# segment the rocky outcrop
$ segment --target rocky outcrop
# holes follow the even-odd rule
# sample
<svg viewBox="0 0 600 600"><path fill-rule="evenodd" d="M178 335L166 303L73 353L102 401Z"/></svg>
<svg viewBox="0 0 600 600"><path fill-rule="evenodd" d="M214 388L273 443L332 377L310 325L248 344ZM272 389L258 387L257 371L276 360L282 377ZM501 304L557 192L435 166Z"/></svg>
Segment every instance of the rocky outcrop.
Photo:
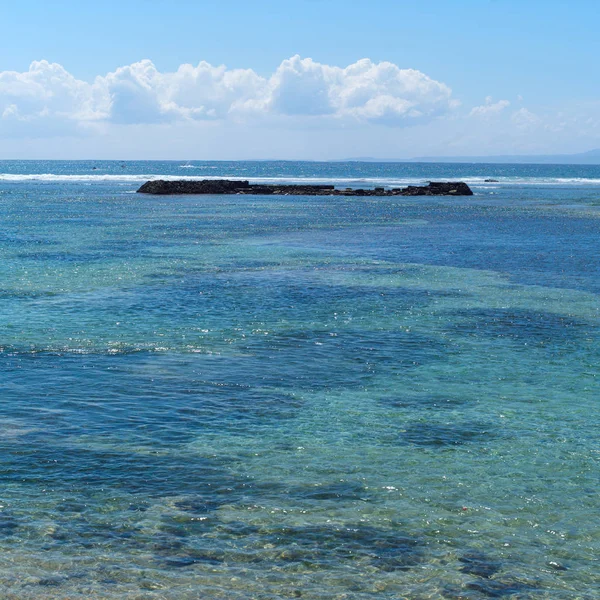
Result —
<svg viewBox="0 0 600 600"><path fill-rule="evenodd" d="M153 180L145 183L136 191L140 193L166 195L189 194L205 194L222 195L226 194L271 195L312 195L378 196L468 196L473 194L468 185L463 182L431 182L424 186L409 186L405 188L396 188L386 189L382 187L366 189L347 188L343 189L338 189L331 185L261 184L251 184L246 180L179 180L175 181Z"/></svg>
<svg viewBox="0 0 600 600"><path fill-rule="evenodd" d="M462 182L431 182L425 186L410 186L400 189L398 195L407 196L420 196L461 195L473 195L472 191L466 183ZM397 190L391 189L392 195Z"/></svg>
<svg viewBox="0 0 600 600"><path fill-rule="evenodd" d="M165 195L182 194L231 194L240 193L246 190L250 187L248 181L214 180L199 180L195 181L185 180L170 181L160 180L151 180L142 185L136 192L141 193Z"/></svg>

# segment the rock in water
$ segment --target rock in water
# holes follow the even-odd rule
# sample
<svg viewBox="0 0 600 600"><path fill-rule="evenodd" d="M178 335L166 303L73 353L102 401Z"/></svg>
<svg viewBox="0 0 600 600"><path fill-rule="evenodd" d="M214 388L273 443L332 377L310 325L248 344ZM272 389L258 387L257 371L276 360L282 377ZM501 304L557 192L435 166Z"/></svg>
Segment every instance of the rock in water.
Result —
<svg viewBox="0 0 600 600"><path fill-rule="evenodd" d="M423 195L427 196L448 195L472 195L472 191L466 183L462 182L431 182L426 186L409 186L400 190L400 192L396 195L409 196L419 196ZM390 190L393 192L397 190Z"/></svg>
<svg viewBox="0 0 600 600"><path fill-rule="evenodd" d="M173 181L157 180L151 180L142 185L136 192L141 193L164 195L185 194L230 194L241 193L250 187L248 181L216 180L200 180L196 181L184 180Z"/></svg>
<svg viewBox="0 0 600 600"><path fill-rule="evenodd" d="M405 188L399 188L385 189L380 187L372 189L357 189L353 188L337 189L332 185L261 184L251 184L246 180L179 180L175 181L153 180L145 183L136 191L140 193L166 195L193 194L211 194L215 195L234 194L265 195L312 195L377 196L466 196L474 194L465 182L432 182L424 186L409 186Z"/></svg>

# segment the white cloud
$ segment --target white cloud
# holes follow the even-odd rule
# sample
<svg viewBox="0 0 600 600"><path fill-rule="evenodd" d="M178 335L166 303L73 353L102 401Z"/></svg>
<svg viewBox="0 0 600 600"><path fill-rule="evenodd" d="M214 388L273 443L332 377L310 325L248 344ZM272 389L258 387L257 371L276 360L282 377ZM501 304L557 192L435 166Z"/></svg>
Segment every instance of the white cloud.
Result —
<svg viewBox="0 0 600 600"><path fill-rule="evenodd" d="M332 93L333 88L339 82L341 69L320 64L310 59L302 59L297 55L288 60L284 60L275 73L270 79L264 100L264 106L268 109L280 114L289 115L324 115L336 113L335 99Z"/></svg>
<svg viewBox="0 0 600 600"><path fill-rule="evenodd" d="M37 131L37 125L46 122L45 130L68 132L82 123L92 122L105 117L104 113L98 111L95 106L95 93L92 85L76 79L60 65L42 60L31 63L29 70L22 73L11 71L0 72L0 131L8 132L19 131Z"/></svg>
<svg viewBox="0 0 600 600"><path fill-rule="evenodd" d="M160 101L160 97L164 95L164 80L151 61L145 60L128 66L122 67L104 77L98 77L94 84L105 110L104 119L116 123L124 124L147 123L157 123L170 120L168 108Z"/></svg>
<svg viewBox="0 0 600 600"><path fill-rule="evenodd" d="M473 108L469 113L471 117L489 118L502 112L506 108L511 105L508 100L500 100L494 103L492 97L488 96L485 100L485 104Z"/></svg>
<svg viewBox="0 0 600 600"><path fill-rule="evenodd" d="M540 124L542 120L539 116L525 108L521 108L513 113L511 116L511 120L517 127L522 128L528 128Z"/></svg>
<svg viewBox="0 0 600 600"><path fill-rule="evenodd" d="M21 73L10 71L0 72L0 106L5 109L9 106L14 107L12 113L14 117L23 119L34 118L52 113L62 116L79 120L93 119L95 115L90 104L92 86L82 81L77 80L60 65L43 60L33 62L27 72Z"/></svg>
<svg viewBox="0 0 600 600"><path fill-rule="evenodd" d="M196 66L183 64L174 72L160 72L150 60L144 60L118 69L89 83L77 79L58 64L41 61L32 63L28 71L23 73L8 71L0 72L0 132L8 133L23 130L39 136L66 133L94 124L151 124L191 120L251 119L258 116L319 117L396 125L425 121L452 110L456 105L449 87L416 70L402 69L389 62L374 63L368 59L363 59L345 68L327 65L295 56L283 62L269 78L262 77L250 69L230 69L201 62Z"/></svg>
<svg viewBox="0 0 600 600"><path fill-rule="evenodd" d="M207 62L201 61L196 68L188 64L180 66L176 73L165 75L168 85L168 103L183 117L199 119L214 119L225 118L230 114L237 112L244 112L246 105L253 102L265 92L266 80L258 75L252 69L237 69L229 70L224 66L214 67Z"/></svg>
<svg viewBox="0 0 600 600"><path fill-rule="evenodd" d="M266 81L251 70L236 69L230 71L223 66L215 67L203 61L195 67L188 64L181 65L175 73L160 73L151 61L144 60L128 66L122 67L104 77L96 78L95 86L105 97L108 108L106 120L115 123L155 123L184 119L203 120L226 118L228 114L264 93Z"/></svg>
<svg viewBox="0 0 600 600"><path fill-rule="evenodd" d="M449 111L455 106L449 87L428 77L419 71L411 69L402 69L389 62L374 63L368 59L363 59L345 68L333 67L295 56L283 62L269 81L269 91L266 103L269 108L281 114L332 115L339 117L350 117L360 120L390 124L408 123L416 119L431 118Z"/></svg>

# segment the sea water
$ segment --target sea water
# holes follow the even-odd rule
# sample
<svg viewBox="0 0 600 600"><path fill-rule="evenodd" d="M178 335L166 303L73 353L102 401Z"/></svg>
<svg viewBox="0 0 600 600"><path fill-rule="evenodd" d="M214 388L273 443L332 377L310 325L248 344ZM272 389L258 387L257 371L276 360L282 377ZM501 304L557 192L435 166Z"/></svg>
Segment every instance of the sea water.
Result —
<svg viewBox="0 0 600 600"><path fill-rule="evenodd" d="M591 599L598 597L599 420L600 166L249 162L0 162L0 594L1 598L237 599L476 599L497 598ZM252 181L323 182L345 187L392 186L455 178L469 182L476 195L458 198L247 196L146 196L133 193L144 180L154 178L242 177Z"/></svg>

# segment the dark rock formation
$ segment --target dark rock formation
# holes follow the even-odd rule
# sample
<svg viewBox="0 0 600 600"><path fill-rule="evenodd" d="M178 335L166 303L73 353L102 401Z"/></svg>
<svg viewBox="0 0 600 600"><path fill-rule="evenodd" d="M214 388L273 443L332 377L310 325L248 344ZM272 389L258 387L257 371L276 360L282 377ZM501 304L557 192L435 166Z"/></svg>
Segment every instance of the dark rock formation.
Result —
<svg viewBox="0 0 600 600"><path fill-rule="evenodd" d="M431 182L426 186L408 186L407 188L399 189L391 189L392 195L396 195L394 192L398 192L397 195L410 196L426 196L449 195L472 195L472 191L466 183L462 182Z"/></svg>
<svg viewBox="0 0 600 600"><path fill-rule="evenodd" d="M495 183L500 182L496 179L493 179L489 178L490 179L485 179L484 182L489 183Z"/></svg>
<svg viewBox="0 0 600 600"><path fill-rule="evenodd" d="M151 180L142 185L136 192L141 193L165 195L182 194L230 194L241 193L249 189L249 181L215 180L201 180L197 181L181 180L175 181L155 180Z"/></svg>
<svg viewBox="0 0 600 600"><path fill-rule="evenodd" d="M211 194L215 195L234 194L265 195L312 195L375 196L457 196L472 195L471 189L463 182L432 182L424 186L409 186L405 188L397 188L387 189L380 187L372 189L357 189L353 188L337 189L332 185L263 184L251 184L246 180L181 180L175 181L153 180L145 183L136 191L140 193L164 195L187 194Z"/></svg>

